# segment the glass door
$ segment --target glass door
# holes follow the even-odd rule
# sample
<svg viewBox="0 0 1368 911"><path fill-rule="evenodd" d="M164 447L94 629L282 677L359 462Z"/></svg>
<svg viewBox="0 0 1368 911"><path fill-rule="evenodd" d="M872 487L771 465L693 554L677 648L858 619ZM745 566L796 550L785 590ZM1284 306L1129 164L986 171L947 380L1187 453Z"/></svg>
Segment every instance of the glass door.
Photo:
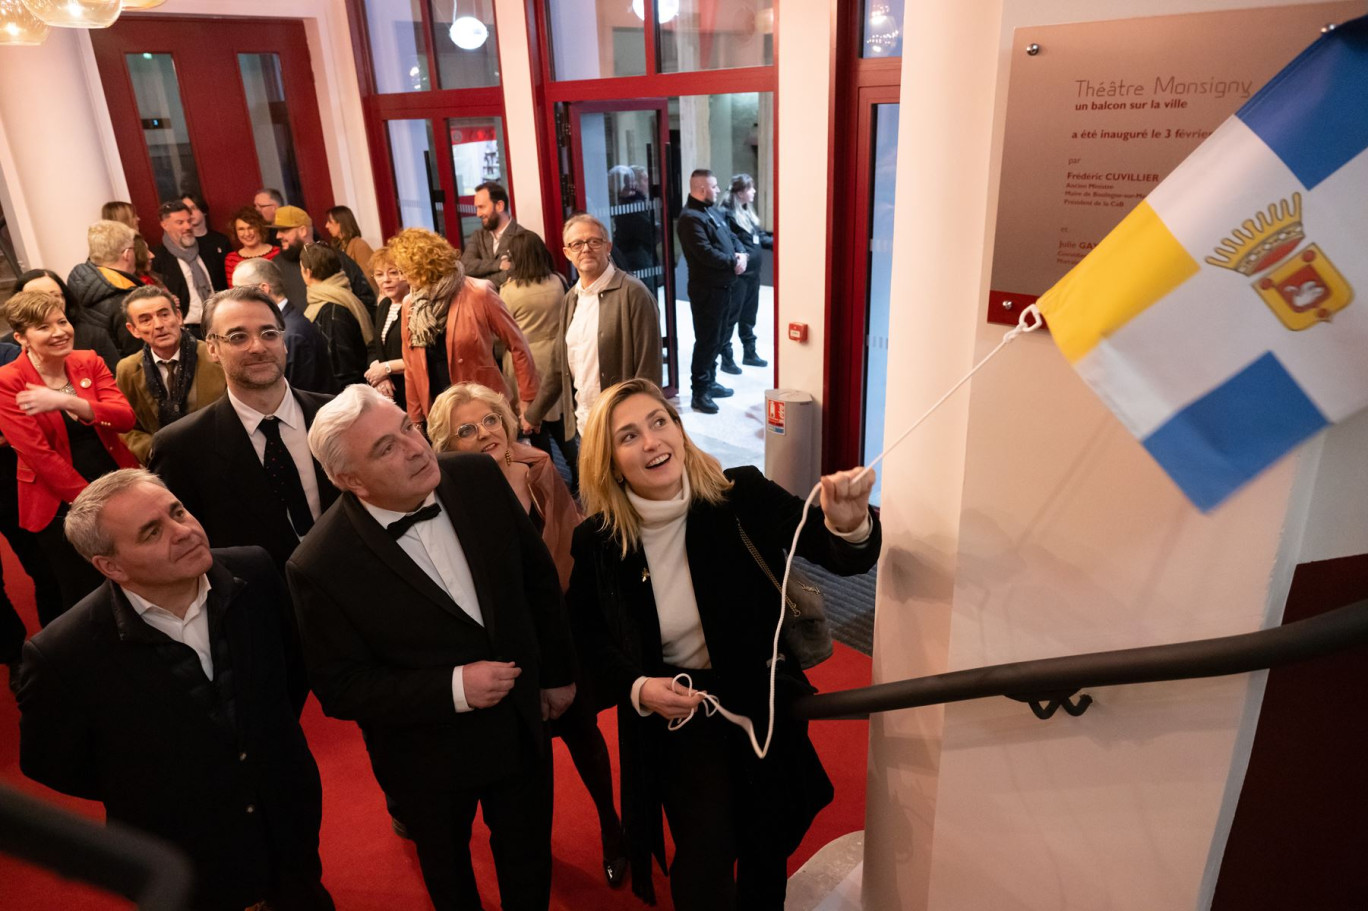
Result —
<svg viewBox="0 0 1368 911"><path fill-rule="evenodd" d="M566 218L574 211L585 211L599 219L609 229L614 265L641 280L655 295L660 304L665 376L660 379L667 395L675 395L680 381L674 298L672 233L663 193L670 184L666 178L668 103L662 99L612 102L590 102L569 104L574 204L563 213Z"/></svg>
<svg viewBox="0 0 1368 911"><path fill-rule="evenodd" d="M221 230L232 211L249 203L260 186L281 189L288 203L308 209L317 223L334 202L307 41L302 22L276 19L201 19L185 17L125 16L110 28L89 32L131 196L149 245L161 241L156 212L160 202L186 194L202 195L211 213L211 227Z"/></svg>

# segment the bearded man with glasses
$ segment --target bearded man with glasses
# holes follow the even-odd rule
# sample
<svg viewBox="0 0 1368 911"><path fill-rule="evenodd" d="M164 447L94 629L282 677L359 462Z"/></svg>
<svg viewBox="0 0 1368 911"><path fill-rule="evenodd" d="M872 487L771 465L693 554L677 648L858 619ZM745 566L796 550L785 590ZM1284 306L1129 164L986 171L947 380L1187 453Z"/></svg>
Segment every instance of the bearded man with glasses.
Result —
<svg viewBox="0 0 1368 911"><path fill-rule="evenodd" d="M286 351L284 321L273 300L255 288L242 287L215 294L206 304L203 324L208 357L224 369L228 393L219 401L156 432L148 465L202 524L213 547L257 545L265 548L281 569L299 542L338 494L308 450L307 433L319 408L332 397L292 388L285 377Z"/></svg>
<svg viewBox="0 0 1368 911"><path fill-rule="evenodd" d="M545 376L538 396L523 417L523 431L532 432L558 401L565 424L565 438L573 438L603 389L630 378L643 378L659 385L662 381L662 342L656 298L639 279L613 266L610 257L612 246L606 227L595 217L581 212L568 218L563 229L564 253L579 274L579 281L565 294L556 351L556 367Z"/></svg>

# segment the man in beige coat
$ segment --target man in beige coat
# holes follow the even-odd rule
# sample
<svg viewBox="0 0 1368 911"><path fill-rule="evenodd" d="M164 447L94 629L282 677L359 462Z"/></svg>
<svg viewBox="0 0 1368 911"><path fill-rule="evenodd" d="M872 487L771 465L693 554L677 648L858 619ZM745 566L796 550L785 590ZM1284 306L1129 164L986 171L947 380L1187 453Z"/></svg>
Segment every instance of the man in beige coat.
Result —
<svg viewBox="0 0 1368 911"><path fill-rule="evenodd" d="M635 277L613 266L610 260L612 246L606 227L595 217L579 213L566 221L563 231L564 253L580 274L579 281L565 295L556 353L557 369L549 371L535 400L523 416L524 432L535 428L556 402L561 402L566 438L573 436L577 425L582 425L602 390L634 376L662 383L662 346L657 303L651 292Z"/></svg>
<svg viewBox="0 0 1368 911"><path fill-rule="evenodd" d="M130 292L122 303L126 327L132 335L142 340L142 349L118 361L115 378L118 386L133 407L136 418L135 428L122 435L124 443L142 463L147 462L154 433L162 427L217 400L227 391L223 368L209 359L205 342L184 331L182 313L163 288L143 287Z"/></svg>

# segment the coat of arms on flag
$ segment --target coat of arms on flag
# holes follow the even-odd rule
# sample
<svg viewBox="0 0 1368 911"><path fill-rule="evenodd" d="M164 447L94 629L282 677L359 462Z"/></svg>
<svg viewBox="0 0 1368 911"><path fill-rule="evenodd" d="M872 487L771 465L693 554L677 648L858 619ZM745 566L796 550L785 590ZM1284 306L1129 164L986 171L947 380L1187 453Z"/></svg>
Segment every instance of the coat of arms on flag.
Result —
<svg viewBox="0 0 1368 911"><path fill-rule="evenodd" d="M1076 266L1037 302L1062 353L1199 508L1211 509L1306 438L1368 406L1368 306L1354 305L1355 289L1368 289L1368 21L1367 16L1331 29L1287 66L1209 137Z"/></svg>

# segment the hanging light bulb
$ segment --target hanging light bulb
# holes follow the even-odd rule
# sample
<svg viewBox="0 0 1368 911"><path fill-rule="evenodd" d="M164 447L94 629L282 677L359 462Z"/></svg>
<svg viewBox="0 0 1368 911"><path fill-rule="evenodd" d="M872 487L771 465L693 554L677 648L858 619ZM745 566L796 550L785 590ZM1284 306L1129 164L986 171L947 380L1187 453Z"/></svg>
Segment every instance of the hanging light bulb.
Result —
<svg viewBox="0 0 1368 911"><path fill-rule="evenodd" d="M0 46L29 46L42 44L49 32L48 26L38 19L26 8L21 0L0 0Z"/></svg>
<svg viewBox="0 0 1368 911"><path fill-rule="evenodd" d="M668 23L678 16L680 7L680 0L657 0L655 6L658 20L661 24ZM639 20L645 21L644 4L643 0L632 0L632 10Z"/></svg>
<svg viewBox="0 0 1368 911"><path fill-rule="evenodd" d="M124 11L133 10L149 10L160 6L164 4L167 0L122 0L122 8Z"/></svg>
<svg viewBox="0 0 1368 911"><path fill-rule="evenodd" d="M449 31L449 35L453 43L459 48L465 50L474 50L483 46L488 38L488 27L477 18L470 16L460 16L453 21Z"/></svg>
<svg viewBox="0 0 1368 911"><path fill-rule="evenodd" d="M50 26L73 28L104 28L112 25L121 12L121 0L22 0L23 4L40 20Z"/></svg>

